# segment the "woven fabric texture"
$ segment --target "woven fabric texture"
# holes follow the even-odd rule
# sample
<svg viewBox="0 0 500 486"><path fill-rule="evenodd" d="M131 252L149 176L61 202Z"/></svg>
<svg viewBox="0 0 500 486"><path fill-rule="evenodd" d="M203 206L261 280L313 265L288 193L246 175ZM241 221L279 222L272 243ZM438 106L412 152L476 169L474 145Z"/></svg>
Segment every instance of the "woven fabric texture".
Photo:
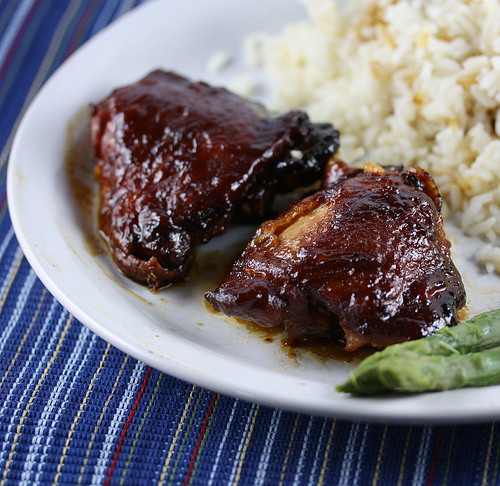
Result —
<svg viewBox="0 0 500 486"><path fill-rule="evenodd" d="M24 257L12 229L6 201L5 174L11 142L25 109L46 80L75 49L119 16L143 3L133 0L0 0L0 411L0 485L155 484L216 485L220 484L363 485L482 485L499 484L500 427L495 423L454 426L400 426L343 421L287 412L233 399L165 375L109 345L72 317L42 285Z"/></svg>

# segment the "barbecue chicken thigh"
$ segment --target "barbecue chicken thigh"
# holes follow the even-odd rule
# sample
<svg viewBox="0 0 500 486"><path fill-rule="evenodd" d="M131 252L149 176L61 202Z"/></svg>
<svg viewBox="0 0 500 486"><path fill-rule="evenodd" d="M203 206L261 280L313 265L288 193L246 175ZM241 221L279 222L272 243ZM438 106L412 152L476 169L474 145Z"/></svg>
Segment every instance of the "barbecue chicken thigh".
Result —
<svg viewBox="0 0 500 486"><path fill-rule="evenodd" d="M441 201L437 188L430 176L420 168L397 169L369 163L362 169L353 169L338 161L331 161L323 179L324 188L296 203L278 217L262 224L240 258L236 261L228 277L217 289L206 294L206 298L216 311L267 327L284 326L289 345L328 339L344 342L346 350L354 350L365 345L381 348L395 343L427 336L445 326L457 324L456 311L465 304L465 292L461 278L450 257L450 243L445 237L440 209Z"/></svg>
<svg viewBox="0 0 500 486"><path fill-rule="evenodd" d="M96 176L100 184L100 229L107 240L115 262L126 275L154 289L185 279L193 260L194 248L223 232L234 218L263 218L276 194L285 193L319 179L326 163L338 149L338 133L330 124L312 124L305 113L296 111L272 117L261 105L244 100L224 89L212 87L202 82L193 82L177 74L158 70L136 83L116 89L112 94L94 107L90 123L93 146L98 160Z"/></svg>

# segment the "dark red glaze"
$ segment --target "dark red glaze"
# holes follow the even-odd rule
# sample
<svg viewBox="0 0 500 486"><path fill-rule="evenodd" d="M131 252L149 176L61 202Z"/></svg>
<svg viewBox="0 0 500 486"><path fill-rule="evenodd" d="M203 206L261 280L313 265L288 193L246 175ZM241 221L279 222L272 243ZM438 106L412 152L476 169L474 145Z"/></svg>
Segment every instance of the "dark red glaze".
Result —
<svg viewBox="0 0 500 486"><path fill-rule="evenodd" d="M457 324L456 311L465 304L465 292L461 278L450 257L450 244L445 236L439 209L441 202L436 186L430 176L421 169L413 168L403 171L369 164L364 169L351 169L341 162L331 163L332 176L324 179L330 186L293 205L277 218L262 224L242 255L235 263L227 279L215 291L206 293L206 298L217 311L268 327L285 326L289 345L327 338L344 341L347 349L351 351L365 344L380 348L396 343L428 336L443 327Z"/></svg>
<svg viewBox="0 0 500 486"><path fill-rule="evenodd" d="M98 160L96 175L101 185L100 228L108 240L115 261L125 274L154 288L185 279L193 259L194 247L223 232L234 217L263 218L275 194L288 192L299 186L309 184L320 178L325 164L338 147L338 132L326 124L312 124L303 112L292 112L276 117L270 116L260 105L246 101L222 88L215 88L201 82L193 82L172 72L154 71L139 82L117 89L94 108L91 124L92 140Z"/></svg>

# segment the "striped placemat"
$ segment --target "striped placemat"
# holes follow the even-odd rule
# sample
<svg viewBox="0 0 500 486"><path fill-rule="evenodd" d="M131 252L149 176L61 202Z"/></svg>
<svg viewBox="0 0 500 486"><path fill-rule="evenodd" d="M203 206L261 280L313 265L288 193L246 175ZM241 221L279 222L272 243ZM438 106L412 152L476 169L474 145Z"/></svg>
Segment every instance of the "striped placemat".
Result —
<svg viewBox="0 0 500 486"><path fill-rule="evenodd" d="M165 375L109 345L72 317L45 289L23 256L12 229L6 202L5 173L10 146L21 116L46 79L81 44L119 16L141 3L133 0L0 0L0 413L0 486L10 484L132 484L188 484L397 485L480 485L499 484L500 433L497 423L454 426L400 426L343 421L287 412L233 399Z"/></svg>

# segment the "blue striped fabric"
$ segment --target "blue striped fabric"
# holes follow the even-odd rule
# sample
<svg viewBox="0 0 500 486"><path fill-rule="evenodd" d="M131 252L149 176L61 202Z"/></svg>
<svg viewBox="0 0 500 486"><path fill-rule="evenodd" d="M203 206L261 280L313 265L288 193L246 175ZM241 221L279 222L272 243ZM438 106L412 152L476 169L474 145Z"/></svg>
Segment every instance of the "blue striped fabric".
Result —
<svg viewBox="0 0 500 486"><path fill-rule="evenodd" d="M499 484L500 429L496 423L455 426L394 426L334 420L281 411L223 396L163 374L113 348L74 319L45 289L26 261L15 238L7 210L5 191L5 170L13 134L26 107L47 78L83 42L139 2L127 0L0 0L0 265L0 486L14 484L132 484L188 484L392 485L482 485Z"/></svg>

